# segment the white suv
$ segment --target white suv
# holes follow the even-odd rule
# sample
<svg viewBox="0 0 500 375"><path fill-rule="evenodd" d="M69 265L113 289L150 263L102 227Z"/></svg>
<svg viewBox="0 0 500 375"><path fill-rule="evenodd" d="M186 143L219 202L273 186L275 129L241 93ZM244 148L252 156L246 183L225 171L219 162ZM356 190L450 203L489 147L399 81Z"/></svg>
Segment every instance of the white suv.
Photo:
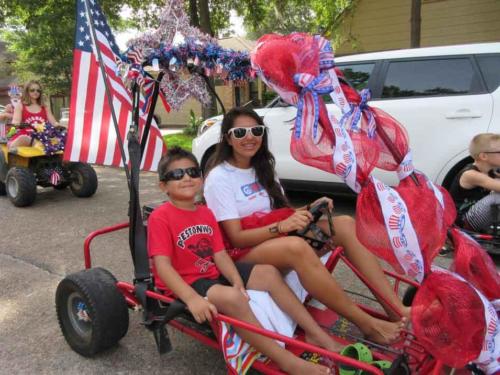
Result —
<svg viewBox="0 0 500 375"><path fill-rule="evenodd" d="M370 88L372 93L371 106L381 108L397 119L408 131L415 166L435 182L448 188L455 174L469 161L468 144L474 135L484 132L500 132L500 43L488 43L387 51L347 56L336 58L336 64L344 73L346 77L357 89ZM296 114L296 107L279 105L255 110L264 118L264 122L269 129L271 150L275 157L278 176L287 189L326 192L345 186L337 176L303 165L294 160L290 154L290 137ZM221 115L207 120L202 124L198 137L193 140L193 151L204 167L208 157L212 154L219 139ZM377 176L391 185L397 182L394 174L376 171ZM333 104L327 104L328 111L340 115L339 109Z"/></svg>

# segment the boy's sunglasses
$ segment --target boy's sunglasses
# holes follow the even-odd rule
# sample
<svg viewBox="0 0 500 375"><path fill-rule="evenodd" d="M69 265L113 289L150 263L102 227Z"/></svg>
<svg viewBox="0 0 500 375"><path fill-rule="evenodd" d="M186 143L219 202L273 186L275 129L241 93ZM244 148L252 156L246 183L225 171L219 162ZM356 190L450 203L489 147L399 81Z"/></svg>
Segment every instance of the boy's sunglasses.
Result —
<svg viewBox="0 0 500 375"><path fill-rule="evenodd" d="M231 128L228 132L228 134L233 136L234 138L239 139L245 138L248 134L250 131L254 137L262 137L265 131L265 126L261 125L260 126L248 127L237 127Z"/></svg>
<svg viewBox="0 0 500 375"><path fill-rule="evenodd" d="M42 92L41 89L29 89L29 92L36 92L41 93Z"/></svg>
<svg viewBox="0 0 500 375"><path fill-rule="evenodd" d="M500 152L500 151L484 151L484 153L489 154L499 154Z"/></svg>
<svg viewBox="0 0 500 375"><path fill-rule="evenodd" d="M165 174L160 180L166 182L171 180L175 180L176 181L181 180L184 176L186 173L189 177L194 178L200 178L201 176L201 169L198 167L191 167L184 169L180 169L182 168L172 170L166 173Z"/></svg>

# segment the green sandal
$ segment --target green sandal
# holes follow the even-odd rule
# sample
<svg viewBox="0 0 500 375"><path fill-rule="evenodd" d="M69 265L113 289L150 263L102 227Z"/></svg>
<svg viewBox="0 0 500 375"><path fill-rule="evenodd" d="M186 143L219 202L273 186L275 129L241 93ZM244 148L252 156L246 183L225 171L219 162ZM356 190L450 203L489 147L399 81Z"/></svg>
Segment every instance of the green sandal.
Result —
<svg viewBox="0 0 500 375"><path fill-rule="evenodd" d="M360 343L356 343L347 346L342 350L340 354L347 357L363 362L367 363L371 363L373 361L373 357L371 352L369 348L365 345ZM355 375L358 373L358 369L345 365L339 365L339 375Z"/></svg>
<svg viewBox="0 0 500 375"><path fill-rule="evenodd" d="M371 361L369 364L383 371L388 369L391 367L392 363L388 361L384 360L379 360L377 361ZM362 370L361 375L368 375L368 373Z"/></svg>

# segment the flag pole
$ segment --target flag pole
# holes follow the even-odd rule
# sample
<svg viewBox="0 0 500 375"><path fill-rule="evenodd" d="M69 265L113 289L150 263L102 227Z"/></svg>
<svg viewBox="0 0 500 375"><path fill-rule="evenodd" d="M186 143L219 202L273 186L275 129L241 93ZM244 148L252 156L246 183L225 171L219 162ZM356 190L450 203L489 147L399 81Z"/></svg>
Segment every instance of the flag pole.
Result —
<svg viewBox="0 0 500 375"><path fill-rule="evenodd" d="M120 150L121 157L123 162L128 186L130 190L130 175L127 163L122 137L121 137L115 112L112 98L109 87L109 84L105 70L104 64L101 51L97 41L97 37L96 32L94 26L93 17L89 10L89 0L85 0L85 9L87 18L89 22L89 26L98 58L100 68L104 83L106 95L110 109L113 122Z"/></svg>

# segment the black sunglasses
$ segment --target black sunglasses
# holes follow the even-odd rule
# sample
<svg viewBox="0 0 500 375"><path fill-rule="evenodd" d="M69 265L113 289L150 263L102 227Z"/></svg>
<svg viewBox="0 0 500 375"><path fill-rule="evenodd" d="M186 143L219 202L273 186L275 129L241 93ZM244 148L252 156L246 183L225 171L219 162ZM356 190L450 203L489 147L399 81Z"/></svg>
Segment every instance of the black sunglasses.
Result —
<svg viewBox="0 0 500 375"><path fill-rule="evenodd" d="M496 154L500 153L500 151L483 151L483 153L490 154Z"/></svg>
<svg viewBox="0 0 500 375"><path fill-rule="evenodd" d="M172 170L165 173L165 175L159 180L166 182L171 180L175 180L176 181L181 180L184 176L186 173L189 177L194 178L200 178L201 176L201 169L198 167L188 167L190 168L180 169L182 168Z"/></svg>
<svg viewBox="0 0 500 375"><path fill-rule="evenodd" d="M31 89L28 91L32 92L36 92L41 93L42 92L41 89Z"/></svg>
<svg viewBox="0 0 500 375"><path fill-rule="evenodd" d="M234 138L239 139L245 138L248 134L250 131L254 137L262 137L265 131L265 126L261 125L260 126L248 127L236 127L229 129L228 134L233 136Z"/></svg>

